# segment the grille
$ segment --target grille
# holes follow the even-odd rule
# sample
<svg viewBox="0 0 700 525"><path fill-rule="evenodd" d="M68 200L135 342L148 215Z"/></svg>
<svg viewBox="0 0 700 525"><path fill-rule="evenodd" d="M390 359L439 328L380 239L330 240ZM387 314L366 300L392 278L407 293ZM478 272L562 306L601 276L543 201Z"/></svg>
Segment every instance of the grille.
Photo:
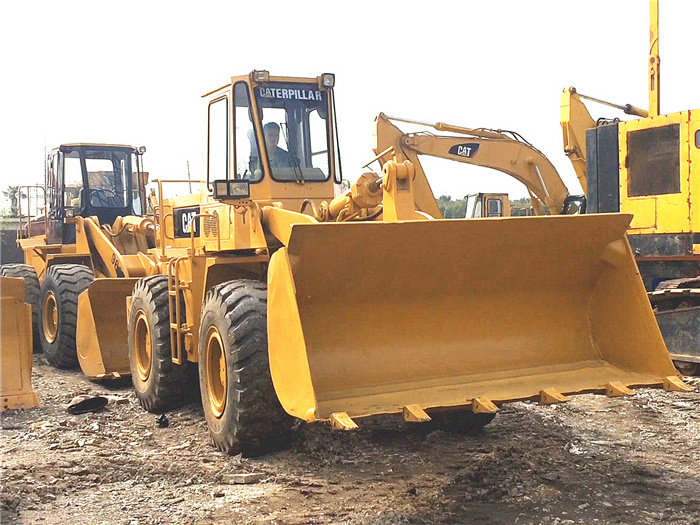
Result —
<svg viewBox="0 0 700 525"><path fill-rule="evenodd" d="M205 237L218 237L218 225L219 221L218 212L214 212L213 214L207 214L203 216L203 231Z"/></svg>

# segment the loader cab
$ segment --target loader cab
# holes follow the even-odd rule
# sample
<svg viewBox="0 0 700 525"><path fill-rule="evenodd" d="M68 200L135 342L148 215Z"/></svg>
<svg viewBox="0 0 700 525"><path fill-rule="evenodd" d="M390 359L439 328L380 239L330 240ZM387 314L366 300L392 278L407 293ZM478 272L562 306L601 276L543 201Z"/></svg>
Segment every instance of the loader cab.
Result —
<svg viewBox="0 0 700 525"><path fill-rule="evenodd" d="M70 219L78 216L85 217L96 216L102 224L112 224L118 216L139 215L144 214L145 198L144 180L141 170L141 156L145 151L144 147L137 149L130 146L95 144L65 144L49 152L46 165L46 185L48 189L48 198L47 244L70 244L75 242L75 226Z"/></svg>
<svg viewBox="0 0 700 525"><path fill-rule="evenodd" d="M341 179L340 164L333 107L334 75L324 74L316 78L271 77L267 71L254 71L250 75L232 78L231 84L205 95L207 122L205 152L205 166L209 190L213 188L214 181L231 180L248 182L250 199L279 201L288 209L299 211L306 201L316 204L333 198L339 191Z"/></svg>

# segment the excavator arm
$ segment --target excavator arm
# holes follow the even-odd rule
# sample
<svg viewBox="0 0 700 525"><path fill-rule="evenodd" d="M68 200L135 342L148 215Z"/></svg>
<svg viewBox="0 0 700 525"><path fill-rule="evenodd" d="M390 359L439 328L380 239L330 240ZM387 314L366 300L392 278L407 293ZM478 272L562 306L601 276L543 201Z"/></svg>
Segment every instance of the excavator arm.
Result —
<svg viewBox="0 0 700 525"><path fill-rule="evenodd" d="M545 204L552 214L560 214L564 208L569 192L551 162L538 150L515 134L510 135L503 131L465 128L441 123L431 124L390 117L382 113L375 120L374 150L382 166L391 159L397 162L410 161L415 167L414 189L417 209L436 217L442 216L417 155L427 155L489 168L508 174L524 184L529 191L534 208L538 214L545 214L541 204ZM423 132L406 134L393 124L392 119L429 126L439 131L446 131L458 134L458 136L439 136Z"/></svg>
<svg viewBox="0 0 700 525"><path fill-rule="evenodd" d="M628 104L620 105L608 102L578 93L574 87L570 87L563 90L560 101L560 123L562 128L564 151L569 158L574 168L577 177L585 194L587 194L586 163L586 130L596 127L596 122L591 116L582 99L590 100L594 102L621 110L626 114L642 117L648 117L647 111Z"/></svg>
<svg viewBox="0 0 700 525"><path fill-rule="evenodd" d="M560 106L560 122L563 134L564 151L569 158L573 166L579 182L585 194L587 194L586 163L586 130L595 127L595 122L573 87L568 87L562 92Z"/></svg>

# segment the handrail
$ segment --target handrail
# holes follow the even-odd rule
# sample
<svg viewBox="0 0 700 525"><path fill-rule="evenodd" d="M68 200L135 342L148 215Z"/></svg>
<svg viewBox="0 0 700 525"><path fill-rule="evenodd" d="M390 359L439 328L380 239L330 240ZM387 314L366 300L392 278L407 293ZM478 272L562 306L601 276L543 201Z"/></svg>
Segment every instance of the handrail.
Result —
<svg viewBox="0 0 700 525"><path fill-rule="evenodd" d="M45 186L36 185L18 186L17 203L19 224L16 237L19 239L23 238L21 233L24 225L22 221L23 217L22 210L22 190L27 190L26 199L27 197L27 236L29 236L29 226L31 223L31 206L30 189L40 189L43 191L44 203L43 210L44 208L44 231L46 231L48 227L48 219L46 198L47 194L47 190ZM39 209L36 205L35 209Z"/></svg>

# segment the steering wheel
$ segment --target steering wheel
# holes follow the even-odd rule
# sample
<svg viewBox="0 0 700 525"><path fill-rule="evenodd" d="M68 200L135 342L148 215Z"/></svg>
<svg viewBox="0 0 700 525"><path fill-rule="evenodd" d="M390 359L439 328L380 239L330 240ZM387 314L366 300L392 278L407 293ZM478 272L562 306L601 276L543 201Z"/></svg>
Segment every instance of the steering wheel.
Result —
<svg viewBox="0 0 700 525"><path fill-rule="evenodd" d="M114 204L117 200L122 201L121 200L115 190L100 188L102 189L94 189L90 190L90 205L96 207L118 207L124 204L120 202L118 206Z"/></svg>

